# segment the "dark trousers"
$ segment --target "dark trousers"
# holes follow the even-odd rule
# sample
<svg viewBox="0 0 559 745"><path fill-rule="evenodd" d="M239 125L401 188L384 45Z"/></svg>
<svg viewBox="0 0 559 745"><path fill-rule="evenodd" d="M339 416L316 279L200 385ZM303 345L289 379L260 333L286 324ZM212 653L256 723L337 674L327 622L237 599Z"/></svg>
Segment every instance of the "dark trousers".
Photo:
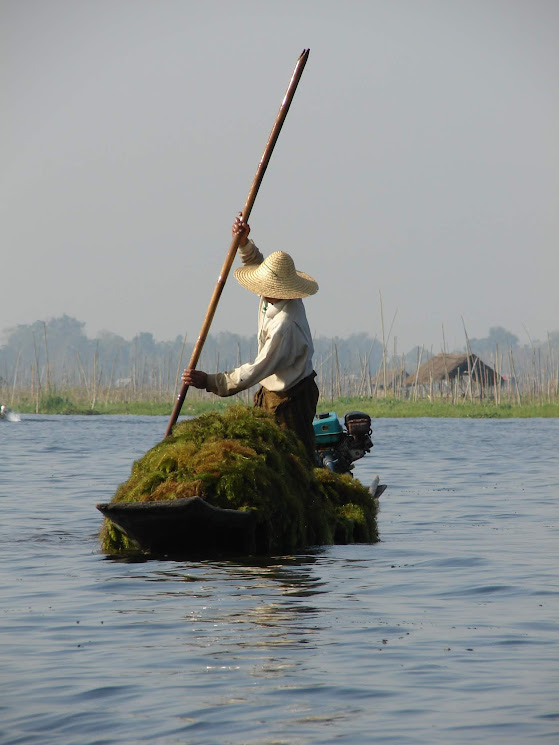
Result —
<svg viewBox="0 0 559 745"><path fill-rule="evenodd" d="M254 396L254 405L274 414L276 420L281 427L293 431L303 443L312 461L315 461L315 438L312 423L315 415L319 395L319 391L315 381L316 373L314 372L291 388L283 392L272 392L261 386Z"/></svg>

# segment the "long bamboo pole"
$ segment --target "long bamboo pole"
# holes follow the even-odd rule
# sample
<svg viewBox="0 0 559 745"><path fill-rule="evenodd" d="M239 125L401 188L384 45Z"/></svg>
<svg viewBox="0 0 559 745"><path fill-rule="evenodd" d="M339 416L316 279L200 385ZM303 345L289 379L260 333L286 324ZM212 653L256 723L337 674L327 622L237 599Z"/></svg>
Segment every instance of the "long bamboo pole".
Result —
<svg viewBox="0 0 559 745"><path fill-rule="evenodd" d="M298 59L261 159L248 194L242 213L242 221L248 221L252 209L271 156L292 101L297 87L310 53L310 49L305 49ZM241 235L235 235L232 240L215 287L199 336L194 347L188 367L193 370L198 362L230 270L232 265L241 239ZM177 420L189 386L183 383L180 390L167 426L165 437L169 436Z"/></svg>

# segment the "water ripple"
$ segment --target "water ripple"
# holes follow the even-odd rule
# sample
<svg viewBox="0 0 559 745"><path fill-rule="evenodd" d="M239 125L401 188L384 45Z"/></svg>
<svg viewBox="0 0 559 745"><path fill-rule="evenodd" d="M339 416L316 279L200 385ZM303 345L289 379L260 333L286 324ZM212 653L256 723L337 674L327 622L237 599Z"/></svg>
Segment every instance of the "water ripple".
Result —
<svg viewBox="0 0 559 745"><path fill-rule="evenodd" d="M318 547L293 556L233 561L181 562L106 558L99 553L96 534L101 522L94 503L109 500L117 485L127 478L132 462L160 439L167 421L148 417L33 417L3 430L0 489L4 518L0 527L0 634L3 674L0 678L0 740L7 745L127 745L132 743L214 745L330 744L461 745L466 742L505 743L550 742L559 740L557 705L559 606L557 523L559 423L553 420L376 420L374 454L357 464L356 475L368 482L377 471L390 486L381 499L380 542L374 545Z"/></svg>

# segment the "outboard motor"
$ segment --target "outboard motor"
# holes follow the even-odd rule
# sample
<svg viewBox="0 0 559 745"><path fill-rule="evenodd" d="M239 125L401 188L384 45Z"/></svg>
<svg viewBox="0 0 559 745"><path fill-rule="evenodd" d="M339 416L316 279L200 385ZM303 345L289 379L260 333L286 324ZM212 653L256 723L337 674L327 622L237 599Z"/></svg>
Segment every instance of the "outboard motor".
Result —
<svg viewBox="0 0 559 745"><path fill-rule="evenodd" d="M316 443L317 459L320 466L328 468L336 473L349 473L353 468L352 463L361 458L373 448L371 420L369 415L360 411L347 412L344 418L345 429L341 425L336 412L326 412L318 413L313 422Z"/></svg>

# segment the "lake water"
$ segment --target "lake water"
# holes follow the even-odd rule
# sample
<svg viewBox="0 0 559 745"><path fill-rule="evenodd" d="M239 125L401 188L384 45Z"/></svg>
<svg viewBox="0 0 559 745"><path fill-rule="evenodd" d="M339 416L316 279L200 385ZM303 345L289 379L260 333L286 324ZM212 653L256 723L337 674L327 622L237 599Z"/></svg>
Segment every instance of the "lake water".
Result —
<svg viewBox="0 0 559 745"><path fill-rule="evenodd" d="M23 416L21 422L0 422L0 742L4 745L113 745L145 743L152 745L317 745L338 744L443 745L559 743L559 563L558 558L559 420L386 419L374 421L374 451L357 464L356 474L367 483L377 471L387 486L378 518L381 542L371 545L314 547L297 555L265 560L182 562L110 560L99 553L97 535L102 519L94 504L110 499L117 485L128 477L132 462L163 437L167 418Z"/></svg>

